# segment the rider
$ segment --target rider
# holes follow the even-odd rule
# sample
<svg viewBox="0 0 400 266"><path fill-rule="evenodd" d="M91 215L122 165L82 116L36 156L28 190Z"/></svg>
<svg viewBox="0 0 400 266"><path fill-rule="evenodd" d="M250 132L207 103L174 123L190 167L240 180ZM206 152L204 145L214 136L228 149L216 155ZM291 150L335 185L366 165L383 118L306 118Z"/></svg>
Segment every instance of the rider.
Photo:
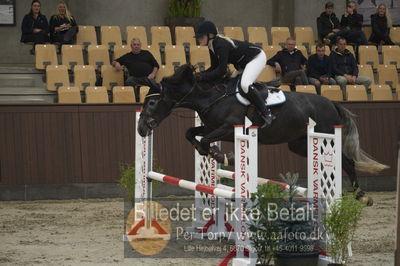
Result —
<svg viewBox="0 0 400 266"><path fill-rule="evenodd" d="M210 21L204 21L197 27L195 36L201 46L208 46L211 59L211 67L205 71L196 75L196 81L213 81L222 77L227 73L228 64L234 64L235 68L239 71L243 70L241 81L241 87L244 93L246 93L247 97L256 108L265 122L261 127L269 126L274 118L270 110L266 105L265 101L253 84L266 65L266 56L262 49L250 43L234 40L222 35L218 34L215 24Z"/></svg>

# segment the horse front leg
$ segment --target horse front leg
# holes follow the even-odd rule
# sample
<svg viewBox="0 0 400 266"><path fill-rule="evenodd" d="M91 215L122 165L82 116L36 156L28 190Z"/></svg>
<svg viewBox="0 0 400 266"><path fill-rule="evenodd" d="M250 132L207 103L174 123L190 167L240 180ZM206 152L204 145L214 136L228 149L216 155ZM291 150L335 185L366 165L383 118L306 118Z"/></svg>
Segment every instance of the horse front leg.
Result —
<svg viewBox="0 0 400 266"><path fill-rule="evenodd" d="M189 128L186 132L186 138L195 148L199 153L199 154L204 156L207 155L208 155L208 149L203 149L202 145L200 143L196 138L196 136L204 136L206 130L205 126L199 126L197 127Z"/></svg>
<svg viewBox="0 0 400 266"><path fill-rule="evenodd" d="M219 141L224 138L226 137L233 136L233 128L231 124L225 124L221 126L208 134L207 134L201 139L200 143L203 150L207 150L209 155L213 158L219 163L226 165L234 165L234 157L233 153L231 153L225 154L221 152L217 146L210 146L210 143L217 141Z"/></svg>

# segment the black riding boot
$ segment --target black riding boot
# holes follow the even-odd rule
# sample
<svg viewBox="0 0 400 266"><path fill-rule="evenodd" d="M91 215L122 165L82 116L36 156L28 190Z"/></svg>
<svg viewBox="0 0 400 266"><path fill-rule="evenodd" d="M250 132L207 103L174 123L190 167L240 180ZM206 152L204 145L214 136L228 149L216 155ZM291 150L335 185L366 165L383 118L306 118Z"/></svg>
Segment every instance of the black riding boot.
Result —
<svg viewBox="0 0 400 266"><path fill-rule="evenodd" d="M269 108L266 105L265 101L262 97L259 92L254 86L255 85L250 85L249 88L249 92L248 90L247 96L250 101L257 109L265 123L260 127L263 128L270 125L271 124L274 117L271 112Z"/></svg>

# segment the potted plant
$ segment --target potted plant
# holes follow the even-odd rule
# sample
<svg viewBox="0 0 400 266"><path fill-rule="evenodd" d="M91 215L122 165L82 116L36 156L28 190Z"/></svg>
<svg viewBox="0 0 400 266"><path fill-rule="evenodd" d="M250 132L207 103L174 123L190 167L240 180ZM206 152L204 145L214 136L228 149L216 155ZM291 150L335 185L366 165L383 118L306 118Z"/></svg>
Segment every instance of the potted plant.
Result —
<svg viewBox="0 0 400 266"><path fill-rule="evenodd" d="M275 265L280 266L317 266L320 252L317 250L316 245L318 241L316 232L316 228L309 211L310 206L309 206L308 202L301 199L296 199L296 185L298 178L298 174L287 173L285 178L281 173L281 176L285 182L289 185L288 194L288 198L286 201L282 202L280 214L278 218L278 228L280 232L280 237L278 243L278 248L275 257Z"/></svg>
<svg viewBox="0 0 400 266"><path fill-rule="evenodd" d="M272 213L269 209L270 205L280 206L285 197L286 193L282 191L280 185L274 184L264 184L258 187L257 192L251 194L252 207L251 207L249 212L252 218L252 221L249 225L249 230L251 233L250 239L254 248L257 250L257 261L258 265L271 265L274 257L277 246L277 237L278 225L277 220L272 218Z"/></svg>
<svg viewBox="0 0 400 266"><path fill-rule="evenodd" d="M324 217L323 222L326 232L329 237L327 248L329 256L333 259L334 262L327 265L333 266L344 265L348 259L349 256L348 247L354 237L357 226L361 218L362 210L365 204L355 199L354 195L349 194L344 196L333 204L329 213L326 213Z"/></svg>
<svg viewBox="0 0 400 266"><path fill-rule="evenodd" d="M194 27L204 20L204 18L200 17L202 4L202 0L168 0L168 7L167 16L165 19L165 25L170 27L172 38L172 40L175 44L175 26L190 26Z"/></svg>

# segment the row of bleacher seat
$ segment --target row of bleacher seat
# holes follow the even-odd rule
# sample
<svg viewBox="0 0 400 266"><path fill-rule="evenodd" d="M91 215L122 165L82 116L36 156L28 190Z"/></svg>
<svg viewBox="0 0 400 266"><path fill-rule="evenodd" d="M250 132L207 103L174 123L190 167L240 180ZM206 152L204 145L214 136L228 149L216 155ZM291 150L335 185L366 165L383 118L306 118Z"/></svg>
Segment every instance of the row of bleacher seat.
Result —
<svg viewBox="0 0 400 266"><path fill-rule="evenodd" d="M329 99L336 101L342 101L345 99L348 101L366 101L370 100L375 101L389 101L396 100L392 93L391 88L387 85L375 85L371 86L371 93L369 97L363 85L350 85L346 86L345 98L341 88L337 85L323 85L321 88L321 95ZM108 92L107 87L86 87L84 97L86 103L94 103L98 104L111 102L116 103L135 103L135 93L133 87L127 86L117 86L113 87L111 96ZM63 87L58 88L58 102L71 104L82 103L82 97L80 89L77 87ZM316 94L316 88L312 85L304 86L298 85L296 87L296 91L302 93L311 93ZM140 102L142 102L149 89L148 87L142 87L140 93ZM279 88L285 91L290 91L290 87L287 85L283 85ZM400 95L398 92L397 96L397 100L400 100Z"/></svg>
<svg viewBox="0 0 400 266"><path fill-rule="evenodd" d="M123 44L121 30L119 26L100 26L100 43L98 43L94 26L79 26L79 31L77 37L77 43L85 45L94 44L100 44L112 46ZM233 27L229 26L224 26L223 31L224 35L239 40L246 40L253 43L257 43L261 45L266 45L270 44L267 32L266 27L247 27L247 34L246 39L242 27L238 26ZM172 44L170 28L166 26L153 26L150 28L151 38L151 44ZM306 46L314 44L316 39L312 27L294 27L294 33L297 43ZM194 31L193 27L175 27L175 33L176 39L174 44L183 44L187 43L195 46ZM137 37L141 39L143 45L150 45L145 26L126 26L126 42L129 43L132 38ZM291 36L290 32L288 27L271 27L270 31L271 41L271 45L278 45L285 42L286 39ZM400 43L400 28L393 27L390 34L393 42ZM370 27L364 27L363 29L368 39L372 31Z"/></svg>

